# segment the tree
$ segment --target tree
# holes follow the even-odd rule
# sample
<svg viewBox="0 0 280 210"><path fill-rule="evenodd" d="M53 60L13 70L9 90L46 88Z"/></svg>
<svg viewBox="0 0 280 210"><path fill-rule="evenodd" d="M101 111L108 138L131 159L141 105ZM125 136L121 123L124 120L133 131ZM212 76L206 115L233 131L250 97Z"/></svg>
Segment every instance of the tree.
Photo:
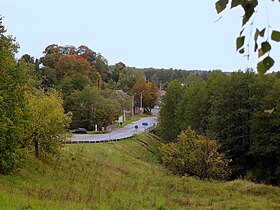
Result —
<svg viewBox="0 0 280 210"><path fill-rule="evenodd" d="M155 83L155 82L151 81L153 82L147 82L145 85L145 89L142 94L143 100L142 98L143 102L144 112L146 113L150 113L152 108L155 106L159 95L159 92L157 87Z"/></svg>
<svg viewBox="0 0 280 210"><path fill-rule="evenodd" d="M237 72L223 78L215 77L217 78L210 79L209 84L210 97L209 102L210 106L209 111L209 134L218 140L221 145L221 151L225 152L227 156L233 160L231 164L232 170L233 168L232 179L241 176L245 176L247 171L251 166L252 160L250 154L249 154L251 138L251 121L254 110L254 106L258 106L253 98L257 97L251 90L256 77L253 72L241 73L243 72ZM215 82L218 86L214 86Z"/></svg>
<svg viewBox="0 0 280 210"><path fill-rule="evenodd" d="M43 88L47 89L49 88L53 88L58 85L59 81L58 80L57 75L54 69L48 66L46 66L44 67L39 69L37 72L39 76L40 82L40 87Z"/></svg>
<svg viewBox="0 0 280 210"><path fill-rule="evenodd" d="M54 155L58 154L59 150L62 146L64 141L70 136L68 130L71 119L71 114L64 114L63 102L60 96L56 91L52 90L48 92L39 89L32 93L26 95L27 106L29 118L29 126L28 130L29 134L27 138L30 143L28 144L31 150L35 152L36 157L49 154Z"/></svg>
<svg viewBox="0 0 280 210"><path fill-rule="evenodd" d="M184 130L189 126L197 132L200 133L205 133L207 128L206 121L207 114L207 110L208 102L207 104L208 96L207 87L207 83L204 79L194 76L196 77L189 77L184 87L185 89L182 99L178 105L176 113L177 124L180 130Z"/></svg>
<svg viewBox="0 0 280 210"><path fill-rule="evenodd" d="M110 124L115 120L116 120L119 115L122 111L121 106L117 100L110 99L104 98L96 87L92 87L86 86L83 90L79 91L78 90L74 91L71 95L65 98L64 103L65 110L73 113L72 121L71 126L72 128L83 127L89 130L93 130L96 123L100 127L104 127Z"/></svg>
<svg viewBox="0 0 280 210"><path fill-rule="evenodd" d="M111 76L113 80L114 80L117 84L120 78L120 75L124 74L122 75L126 74L126 65L124 63L120 62L119 62L115 64L112 74L112 76Z"/></svg>
<svg viewBox="0 0 280 210"><path fill-rule="evenodd" d="M94 65L97 71L101 76L103 81L107 81L109 76L108 63L108 62L100 53L98 54L97 55L96 60Z"/></svg>
<svg viewBox="0 0 280 210"><path fill-rule="evenodd" d="M132 89L132 94L134 95L135 103L138 107L143 108L146 113L150 113L151 112L151 108L153 108L157 101L158 97L158 89L155 84L154 82L146 82L146 80L144 76L143 76L139 78L135 84Z"/></svg>
<svg viewBox="0 0 280 210"><path fill-rule="evenodd" d="M119 101L117 102L121 105L121 109L124 110L130 110L131 108L131 96L127 94L124 92L116 90L110 89L105 89L101 90L101 93L104 98Z"/></svg>
<svg viewBox="0 0 280 210"><path fill-rule="evenodd" d="M85 75L91 79L95 70L85 58L84 60L84 58L72 55L61 55L59 59L55 64L55 70L58 80L60 80L64 75L68 75L71 76L77 73L80 73Z"/></svg>
<svg viewBox="0 0 280 210"><path fill-rule="evenodd" d="M143 93L145 89L146 79L143 75L142 77L140 77L134 85L131 91L134 96L135 104L136 105L140 107L142 102L141 99L141 93L143 98Z"/></svg>
<svg viewBox="0 0 280 210"><path fill-rule="evenodd" d="M6 30L2 22L2 18L0 15L0 174L7 174L11 173L21 165L23 156L23 152L19 146L19 143L22 137L22 131L25 123L24 118L24 111L25 107L24 100L24 91L29 88L29 69L24 65L16 64L14 56L18 49L18 45L13 37L5 34Z"/></svg>
<svg viewBox="0 0 280 210"><path fill-rule="evenodd" d="M15 66L11 66L0 70L0 138L0 174L7 174L11 173L18 168L22 166L25 154L25 152L21 146L23 140L25 136L25 131L29 124L27 120L26 105L24 99L25 92L30 90L34 85L34 81L32 76L30 72L33 71L33 67L25 63L19 63Z"/></svg>
<svg viewBox="0 0 280 210"><path fill-rule="evenodd" d="M94 64L96 60L96 56L97 56L96 52L93 51L86 46L84 45L82 45L78 47L77 50L76 54L79 56L81 56L86 59L86 60L92 64Z"/></svg>
<svg viewBox="0 0 280 210"><path fill-rule="evenodd" d="M47 46L44 51L45 55L44 57L40 58L40 60L45 67L49 67L53 69L55 68L55 65L56 63L59 59L62 54L59 49L59 46L55 44L54 44Z"/></svg>
<svg viewBox="0 0 280 210"><path fill-rule="evenodd" d="M250 53L250 49L251 33L252 35L254 21L252 17L255 13L255 10L258 6L258 0L231 0L231 9L240 6L244 11L244 15L242 19L242 28L239 36L236 40L236 48L239 53L243 54L247 51L246 57L250 58L249 57ZM280 42L280 32L275 30L270 30L271 27L268 22L268 25L262 29L255 28L254 41L254 52L258 51L258 58L262 57L265 55L267 56L257 64L257 67L259 74L265 74L274 64L274 59L270 57L271 46L270 42L273 41ZM226 8L229 3L229 0L217 0L215 6L216 4L216 10L219 14ZM246 27L249 27L251 32L246 35ZM248 39L247 50L245 46L244 48L245 39ZM259 48L259 39L263 39L262 40L261 44ZM264 38L266 33L268 38ZM250 19L252 21L249 26Z"/></svg>
<svg viewBox="0 0 280 210"><path fill-rule="evenodd" d="M76 90L82 90L87 86L92 85L92 83L89 78L85 75L77 72L72 75L65 75L61 80L58 86L58 89L61 90L61 91L63 95L63 99L67 98L70 95Z"/></svg>
<svg viewBox="0 0 280 210"><path fill-rule="evenodd" d="M175 114L176 113L178 108L178 104L181 102L183 94L183 87L176 79L169 84L167 91L164 97L163 98L160 112L159 123L159 133L162 139L169 142L175 140L177 136L180 132L180 126L178 126L177 120Z"/></svg>
<svg viewBox="0 0 280 210"><path fill-rule="evenodd" d="M141 71L135 68L131 67L126 67L126 69L125 73L121 73L119 76L117 87L118 88L124 90L126 92L132 93L132 89L134 85L135 85L137 81L140 77L144 76L144 73Z"/></svg>
<svg viewBox="0 0 280 210"><path fill-rule="evenodd" d="M279 152L280 144L280 82L278 78L273 81L269 81L272 87L268 94L260 101L261 105L259 110L254 113L252 120L252 127L253 139L252 144L250 148L250 152L252 156L253 160L253 167L249 172L250 178L258 182L276 185L280 186L280 150Z"/></svg>
<svg viewBox="0 0 280 210"><path fill-rule="evenodd" d="M230 161L226 159L224 154L217 152L220 146L217 141L207 139L203 136L198 135L192 130L189 128L182 132L178 137L178 141L164 145L162 148L162 156L163 164L175 174L196 176L202 179L224 179L228 177L229 173L227 166Z"/></svg>

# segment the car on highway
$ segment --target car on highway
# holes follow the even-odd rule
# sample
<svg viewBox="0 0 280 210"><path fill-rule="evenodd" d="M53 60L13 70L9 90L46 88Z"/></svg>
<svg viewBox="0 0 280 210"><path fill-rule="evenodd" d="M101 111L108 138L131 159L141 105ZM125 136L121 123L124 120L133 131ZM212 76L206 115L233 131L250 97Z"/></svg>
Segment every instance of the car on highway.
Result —
<svg viewBox="0 0 280 210"><path fill-rule="evenodd" d="M73 129L72 132L74 134L87 134L87 130L84 128L75 128L77 129Z"/></svg>

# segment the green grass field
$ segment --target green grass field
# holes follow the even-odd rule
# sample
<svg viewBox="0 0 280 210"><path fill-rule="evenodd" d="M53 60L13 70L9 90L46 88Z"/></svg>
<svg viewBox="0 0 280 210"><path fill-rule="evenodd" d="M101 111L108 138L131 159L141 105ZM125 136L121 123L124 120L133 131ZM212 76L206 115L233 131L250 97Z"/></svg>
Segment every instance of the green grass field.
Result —
<svg viewBox="0 0 280 210"><path fill-rule="evenodd" d="M191 177L181 177L170 174L159 162L158 148L160 147L160 141L151 134L141 134L131 139L100 144L84 144L66 145L63 150L62 158L54 161L41 161L34 159L29 160L27 168L23 169L13 176L0 176L0 210L35 209L63 209L72 210L85 209L125 209L157 209L161 210L192 209L280 209L280 188L255 184L250 182L238 180L230 182L216 182L201 181Z"/></svg>

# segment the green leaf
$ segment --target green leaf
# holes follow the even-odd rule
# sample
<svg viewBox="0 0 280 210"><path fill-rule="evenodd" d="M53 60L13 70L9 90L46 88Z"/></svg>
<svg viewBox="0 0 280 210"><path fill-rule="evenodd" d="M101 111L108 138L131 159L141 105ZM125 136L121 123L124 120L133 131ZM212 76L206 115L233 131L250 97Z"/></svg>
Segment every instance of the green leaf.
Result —
<svg viewBox="0 0 280 210"><path fill-rule="evenodd" d="M242 4L243 10L244 8L245 13L243 17L242 25L244 25L249 21L255 10L256 4L256 2L252 1L246 1Z"/></svg>
<svg viewBox="0 0 280 210"><path fill-rule="evenodd" d="M259 35L262 37L264 37L265 32L266 28L265 28L259 32Z"/></svg>
<svg viewBox="0 0 280 210"><path fill-rule="evenodd" d="M228 3L228 0L220 0L216 2L215 7L216 5L216 10L218 14L223 11L226 7Z"/></svg>
<svg viewBox="0 0 280 210"><path fill-rule="evenodd" d="M278 31L274 31L276 30L272 31L271 38L273 40L277 42L280 42L280 32Z"/></svg>
<svg viewBox="0 0 280 210"><path fill-rule="evenodd" d="M258 45L256 41L255 43L254 50L255 53L258 48Z"/></svg>
<svg viewBox="0 0 280 210"><path fill-rule="evenodd" d="M264 60L259 62L257 65L257 69L259 74L262 75L263 75L274 65L275 61L269 56L267 56Z"/></svg>
<svg viewBox="0 0 280 210"><path fill-rule="evenodd" d="M264 37L265 32L266 28L264 28L264 30L263 28L260 32L257 28L254 36L254 40L256 43L259 36Z"/></svg>
<svg viewBox="0 0 280 210"><path fill-rule="evenodd" d="M245 37L246 36L240 36L242 37L238 37L236 40L236 50L238 50L244 45Z"/></svg>
<svg viewBox="0 0 280 210"><path fill-rule="evenodd" d="M254 41L256 42L258 38L259 34L260 36L260 31L257 29L256 29L254 37Z"/></svg>
<svg viewBox="0 0 280 210"><path fill-rule="evenodd" d="M271 50L271 46L269 42L265 41L267 42L263 42L261 45L261 48L259 49L258 56L260 57L266 53Z"/></svg>
<svg viewBox="0 0 280 210"><path fill-rule="evenodd" d="M233 8L244 3L244 0L232 0L231 4L231 8Z"/></svg>
<svg viewBox="0 0 280 210"><path fill-rule="evenodd" d="M239 53L242 54L245 52L244 48L243 48L239 50Z"/></svg>

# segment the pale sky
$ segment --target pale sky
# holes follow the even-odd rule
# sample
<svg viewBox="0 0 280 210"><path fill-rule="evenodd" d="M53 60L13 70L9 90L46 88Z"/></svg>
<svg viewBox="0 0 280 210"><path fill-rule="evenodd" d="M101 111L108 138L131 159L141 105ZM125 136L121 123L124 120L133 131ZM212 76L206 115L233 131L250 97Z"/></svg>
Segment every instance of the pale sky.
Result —
<svg viewBox="0 0 280 210"><path fill-rule="evenodd" d="M51 44L79 46L83 44L96 52L100 52L111 64L121 61L127 65L142 68L146 67L194 70L209 70L220 69L224 71L232 71L243 70L249 67L256 68L257 62L257 57L252 51L250 61L235 51L235 40L241 29L241 19L243 12L241 8L226 11L222 13L222 17L219 21L215 22L220 17L215 10L215 0L200 1L176 0L92 0L50 0L46 1L34 0L0 0L1 9L0 14L5 17L3 22L7 29L9 34L15 36L20 46L18 57L24 54L29 54L36 58L42 57L45 47ZM255 26L266 27L268 23L275 29L280 30L280 2L273 3L269 0L262 0L257 14L255 18ZM271 55L276 62L271 71L280 71L280 43L274 43ZM246 34L251 34L249 29Z"/></svg>

